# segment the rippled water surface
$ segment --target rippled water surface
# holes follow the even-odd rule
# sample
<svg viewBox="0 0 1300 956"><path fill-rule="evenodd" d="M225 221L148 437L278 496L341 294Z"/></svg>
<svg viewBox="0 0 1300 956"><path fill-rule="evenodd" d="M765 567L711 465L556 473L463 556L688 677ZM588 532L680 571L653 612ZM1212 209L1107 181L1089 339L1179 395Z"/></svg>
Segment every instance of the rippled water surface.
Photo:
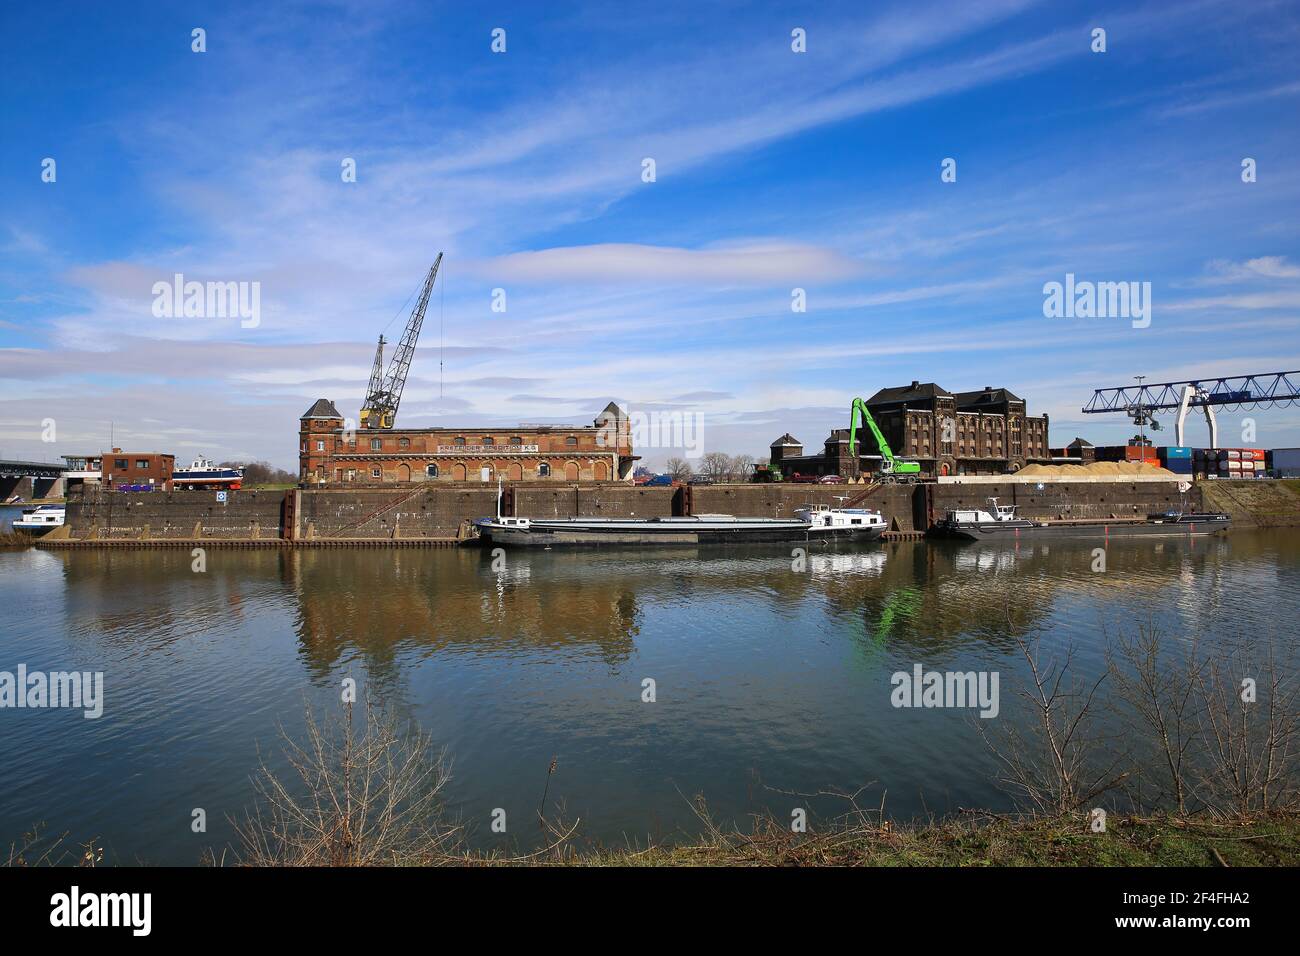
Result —
<svg viewBox="0 0 1300 956"><path fill-rule="evenodd" d="M1057 543L999 550L974 545L906 543L811 553L800 571L788 550L510 554L503 570L477 551L208 551L207 573L193 573L188 552L0 552L0 670L99 670L105 674L105 715L93 721L72 710L0 710L0 839L5 845L38 822L78 840L99 838L114 862L195 863L205 847L231 840L227 819L248 807L259 749L277 762L279 728L299 733L306 703L329 710L348 675L374 700L419 723L454 759L450 801L483 846L498 845L486 826L493 808L505 807L516 844L530 845L549 762L558 757L548 796L591 841L673 837L696 825L687 798L700 793L723 820L803 802L780 792L854 789L871 782L870 797L901 817L964 806L1006 807L971 711L895 709L890 703L890 674L911 668L999 671L1004 700L1025 670L1017 640L1040 635L1047 646L1075 646L1080 673L1100 673L1106 637L1153 619L1168 642L1236 639L1293 641L1300 614L1300 537L1290 532L1241 532L1196 542L1112 541L1103 573L1094 572L1092 548ZM191 810L206 809L209 833L190 832ZM655 681L656 702L641 701L645 678Z"/></svg>

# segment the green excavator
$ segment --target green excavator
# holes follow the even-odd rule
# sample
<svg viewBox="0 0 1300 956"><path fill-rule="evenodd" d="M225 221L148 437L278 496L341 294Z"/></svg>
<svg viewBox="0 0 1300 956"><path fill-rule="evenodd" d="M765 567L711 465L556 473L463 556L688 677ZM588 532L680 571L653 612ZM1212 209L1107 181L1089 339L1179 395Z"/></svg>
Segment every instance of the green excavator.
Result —
<svg viewBox="0 0 1300 956"><path fill-rule="evenodd" d="M880 473L882 480L889 481L903 480L914 481L920 477L920 464L915 461L905 461L895 457L887 441L874 420L862 398L855 398L852 404L849 443L849 451L855 463L858 459L857 444L857 432L859 416L864 424L869 428L874 437L882 457Z"/></svg>

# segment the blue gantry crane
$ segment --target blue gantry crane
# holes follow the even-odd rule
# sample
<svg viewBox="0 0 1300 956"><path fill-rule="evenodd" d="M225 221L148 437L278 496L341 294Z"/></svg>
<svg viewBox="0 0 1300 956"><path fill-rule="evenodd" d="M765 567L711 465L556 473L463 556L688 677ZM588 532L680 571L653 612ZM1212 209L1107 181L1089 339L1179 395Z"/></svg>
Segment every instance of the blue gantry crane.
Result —
<svg viewBox="0 0 1300 956"><path fill-rule="evenodd" d="M1184 446L1184 429L1188 411L1197 407L1204 412L1210 432L1210 448L1218 448L1216 408L1230 411L1291 405L1300 401L1300 370L1149 384L1140 381L1135 385L1097 389L1082 411L1086 413L1124 412L1139 426L1149 424L1158 429L1154 412L1177 409L1175 424L1175 445Z"/></svg>

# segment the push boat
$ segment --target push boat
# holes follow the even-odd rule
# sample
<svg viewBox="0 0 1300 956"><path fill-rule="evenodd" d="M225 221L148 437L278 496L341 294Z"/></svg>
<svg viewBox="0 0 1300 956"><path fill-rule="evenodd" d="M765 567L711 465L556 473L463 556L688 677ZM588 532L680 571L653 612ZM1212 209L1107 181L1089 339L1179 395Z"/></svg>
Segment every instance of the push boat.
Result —
<svg viewBox="0 0 1300 956"><path fill-rule="evenodd" d="M241 469L229 467L219 467L212 461L201 456L194 460L191 466L175 469L172 475L173 487L185 489L218 488L234 490L240 490L243 474Z"/></svg>
<svg viewBox="0 0 1300 956"><path fill-rule="evenodd" d="M1074 519L1032 520L1016 516L1016 505L999 505L996 498L989 498L989 509L950 509L936 526L937 534L967 540L1010 540L1022 537L1081 538L1101 538L1135 536L1202 536L1225 532L1231 525L1231 516L1223 513L1191 513L1173 510L1131 519Z"/></svg>
<svg viewBox="0 0 1300 956"><path fill-rule="evenodd" d="M723 545L789 541L876 540L887 527L881 513L864 509L833 508L826 505L811 505L796 510L790 519L741 517L724 514L704 514L682 517L656 517L641 519L597 518L542 519L519 517L484 518L476 522L481 542L487 546L525 547L574 545L578 546Z"/></svg>
<svg viewBox="0 0 1300 956"><path fill-rule="evenodd" d="M65 507L61 505L42 505L37 507L23 510L21 516L12 522L13 529L36 535L44 534L64 524L65 520Z"/></svg>

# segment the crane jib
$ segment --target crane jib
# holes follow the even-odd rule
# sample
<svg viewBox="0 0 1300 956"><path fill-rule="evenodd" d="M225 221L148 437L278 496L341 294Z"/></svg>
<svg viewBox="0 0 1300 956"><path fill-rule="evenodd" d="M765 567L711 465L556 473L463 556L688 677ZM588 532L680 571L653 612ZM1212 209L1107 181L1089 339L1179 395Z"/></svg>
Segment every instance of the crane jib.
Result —
<svg viewBox="0 0 1300 956"><path fill-rule="evenodd" d="M391 359L386 373L381 375L385 339L380 336L366 398L360 413L361 427L392 429L433 287L443 255L440 251L427 275L420 295Z"/></svg>

